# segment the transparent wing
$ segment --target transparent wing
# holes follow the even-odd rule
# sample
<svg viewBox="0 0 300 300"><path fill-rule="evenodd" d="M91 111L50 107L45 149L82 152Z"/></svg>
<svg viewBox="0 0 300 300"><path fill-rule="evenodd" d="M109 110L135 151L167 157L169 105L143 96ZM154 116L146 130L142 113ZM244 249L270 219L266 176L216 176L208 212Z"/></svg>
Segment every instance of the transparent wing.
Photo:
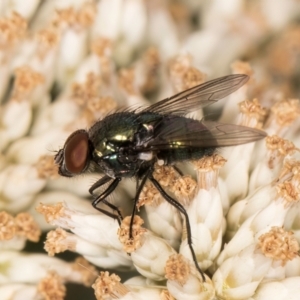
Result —
<svg viewBox="0 0 300 300"><path fill-rule="evenodd" d="M230 124L223 124L215 122L203 121L199 121L182 117L173 116L163 120L156 130L153 139L148 142L146 148L153 150L160 150L167 149L197 147L201 148L210 147L220 147L238 145L256 141L265 137L266 133L260 130L243 126Z"/></svg>
<svg viewBox="0 0 300 300"><path fill-rule="evenodd" d="M212 80L191 88L175 95L171 97L160 101L140 111L143 112L151 112L155 113L164 114L185 115L190 112L213 103L225 97L238 89L248 81L249 76L242 74L235 74L222 77Z"/></svg>

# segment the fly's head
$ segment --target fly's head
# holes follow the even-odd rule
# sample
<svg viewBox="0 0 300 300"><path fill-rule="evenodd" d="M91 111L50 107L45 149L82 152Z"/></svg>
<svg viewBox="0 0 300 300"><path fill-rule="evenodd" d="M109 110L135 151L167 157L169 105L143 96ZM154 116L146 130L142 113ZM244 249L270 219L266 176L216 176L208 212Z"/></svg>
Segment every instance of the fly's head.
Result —
<svg viewBox="0 0 300 300"><path fill-rule="evenodd" d="M58 173L63 176L68 177L72 177L84 173L88 168L90 164L90 146L89 139L87 131L83 130L77 130L70 135L66 141L63 148L59 150L55 157L55 162L59 167Z"/></svg>

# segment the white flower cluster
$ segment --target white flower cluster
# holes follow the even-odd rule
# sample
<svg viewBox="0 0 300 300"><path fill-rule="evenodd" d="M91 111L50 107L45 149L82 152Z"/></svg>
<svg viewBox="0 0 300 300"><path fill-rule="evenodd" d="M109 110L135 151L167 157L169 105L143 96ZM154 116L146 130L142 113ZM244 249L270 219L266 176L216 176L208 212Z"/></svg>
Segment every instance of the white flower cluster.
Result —
<svg viewBox="0 0 300 300"><path fill-rule="evenodd" d="M9 0L0 2L0 256L0 300L37 299L65 299L67 292L65 284L71 282L93 287L96 299L232 299L271 300L300 299L300 259L299 254L300 232L300 158L299 151L300 101L294 97L299 93L300 26L295 22L300 16L299 0L232 0L228 1L138 0ZM108 200L120 209L124 219L121 225L93 208L88 190L102 175L97 173L90 173L72 179L59 176L53 157L71 133L80 128L86 129L119 107L138 107L149 104L202 83L209 78L230 74L249 74L249 82L227 98L203 111L193 112L187 116L197 119L219 116L219 122L236 124L264 130L269 136L258 142L219 149L211 156L179 165L180 170L171 166L155 165L154 177L168 194L178 201L187 212L196 259L205 276L205 282L195 267L188 243L189 234L184 216L166 201L151 182L146 182L137 205L140 216L135 216L130 233L132 202L136 188L134 180L124 180ZM48 254L37 246L34 253L28 251L26 243L38 242L42 231L47 234L44 247ZM69 250L82 256L71 262L49 256ZM125 279L126 273L139 275ZM106 271L97 273L96 266Z"/></svg>

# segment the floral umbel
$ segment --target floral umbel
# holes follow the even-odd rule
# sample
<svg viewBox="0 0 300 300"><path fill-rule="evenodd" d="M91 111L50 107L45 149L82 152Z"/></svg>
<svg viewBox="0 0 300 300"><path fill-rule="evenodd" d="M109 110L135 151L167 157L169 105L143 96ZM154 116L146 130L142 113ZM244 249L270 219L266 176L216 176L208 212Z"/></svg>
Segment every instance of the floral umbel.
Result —
<svg viewBox="0 0 300 300"><path fill-rule="evenodd" d="M258 1L142 0L9 0L0 2L0 274L0 300L81 299L156 299L275 300L300 299L300 260L299 253L300 231L300 136L299 71L300 51L299 0ZM193 112L188 117L241 125L264 130L268 136L261 141L232 147L217 149L213 155L196 161L187 161L178 166L183 175L171 166L155 165L154 177L168 193L183 205L189 217L196 260L206 276L203 281L192 260L187 241L186 225L180 212L167 203L151 182L146 182L137 205L138 215L133 219L132 236L129 240L130 217L136 185L134 180L123 180L109 201L119 208L125 218L120 227L116 221L93 209L88 189L102 175L96 172L70 179L59 176L53 158L71 132L81 128L86 129L120 107L137 107L148 105L211 79L231 74L248 74L250 80L233 94L206 109Z"/></svg>

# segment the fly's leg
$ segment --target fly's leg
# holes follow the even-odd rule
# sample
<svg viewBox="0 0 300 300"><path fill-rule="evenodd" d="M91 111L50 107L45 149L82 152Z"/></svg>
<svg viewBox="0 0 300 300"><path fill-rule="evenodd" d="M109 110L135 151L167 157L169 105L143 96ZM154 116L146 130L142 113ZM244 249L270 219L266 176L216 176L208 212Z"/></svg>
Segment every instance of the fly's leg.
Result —
<svg viewBox="0 0 300 300"><path fill-rule="evenodd" d="M94 194L93 192L98 188L112 180L112 178L106 175L104 176L100 179L97 181L90 187L89 192L91 195L95 195Z"/></svg>
<svg viewBox="0 0 300 300"><path fill-rule="evenodd" d="M177 173L181 176L185 175L183 173L177 166L174 165L172 166Z"/></svg>
<svg viewBox="0 0 300 300"><path fill-rule="evenodd" d="M150 175L153 171L150 167L149 169L146 173L142 179L141 183L142 184L138 185L138 178L137 181L136 193L133 206L133 210L131 216L129 231L129 238L132 239L132 229L133 225L134 217L136 213L136 207L139 200L139 197L142 190L146 182L146 181Z"/></svg>
<svg viewBox="0 0 300 300"><path fill-rule="evenodd" d="M114 205L108 202L105 198L109 196L116 188L121 180L121 178L115 178L105 190L104 192L103 192L93 200L92 205L94 208L108 216L118 221L119 226L120 226L123 219L122 215L119 209ZM106 175L99 180L95 183L92 186L89 190L89 192L94 196L93 191L98 188L112 180L113 179ZM106 210L98 207L96 206L101 202L103 203L113 210L117 212L117 215Z"/></svg>
<svg viewBox="0 0 300 300"><path fill-rule="evenodd" d="M193 261L202 278L202 279L205 283L205 278L203 272L199 266L196 257L195 252L192 245L192 240L191 229L188 215L184 207L178 202L167 194L164 190L159 183L152 175L148 177L150 178L149 179L165 199L168 202L177 209L184 215L186 223L187 237L188 246L189 246L192 255Z"/></svg>

